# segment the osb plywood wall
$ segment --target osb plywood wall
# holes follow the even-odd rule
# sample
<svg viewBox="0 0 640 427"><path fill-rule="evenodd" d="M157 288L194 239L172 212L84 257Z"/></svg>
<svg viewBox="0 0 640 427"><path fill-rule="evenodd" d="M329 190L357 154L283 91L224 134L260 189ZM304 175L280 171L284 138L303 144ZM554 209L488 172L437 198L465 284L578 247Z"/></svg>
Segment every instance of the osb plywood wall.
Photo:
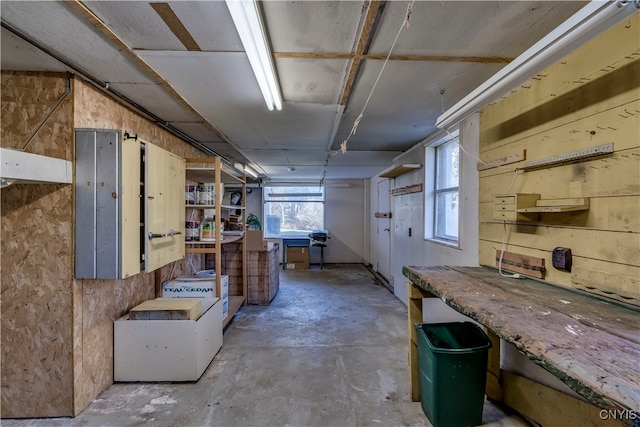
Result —
<svg viewBox="0 0 640 427"><path fill-rule="evenodd" d="M525 150L528 161L613 142L615 151L612 155L538 170L522 171L514 178L513 168L522 166L523 162L480 172L480 263L495 266L496 250L500 250L504 235L508 251L545 259L546 281L572 287L640 305L640 133L640 48L640 15L636 15L589 43L538 75L517 91L495 105L485 108L481 115L480 151L482 160L487 161ZM494 196L503 193L538 193L542 199L589 198L590 208L584 211L564 213L543 213L533 222L507 223L505 234L502 221L493 220ZM556 246L572 249L573 265L571 272L560 271L552 266L551 252Z"/></svg>
<svg viewBox="0 0 640 427"><path fill-rule="evenodd" d="M113 382L113 321L127 313L130 308L145 300L155 298L155 274L142 273L123 280L77 280L76 285L82 298L77 301L76 338L75 346L76 362L76 382L75 407L78 412L87 405ZM159 146L181 157L200 157L202 153L163 129L128 109L92 86L77 79L74 94L75 107L74 126L80 128L118 129L137 135L141 139ZM189 264L199 266L199 259L188 255L185 260L163 267L158 274L162 280L194 272Z"/></svg>
<svg viewBox="0 0 640 427"><path fill-rule="evenodd" d="M1 291L1 347L2 417L49 417L73 415L73 371L72 367L73 329L72 263L73 259L72 225L73 206L71 185L45 184L16 184L1 190L1 266L2 270ZM67 80L65 75L16 72L1 72L1 126L0 136L3 147L22 148L37 126L65 92ZM70 160L73 152L73 97L69 95L24 151Z"/></svg>

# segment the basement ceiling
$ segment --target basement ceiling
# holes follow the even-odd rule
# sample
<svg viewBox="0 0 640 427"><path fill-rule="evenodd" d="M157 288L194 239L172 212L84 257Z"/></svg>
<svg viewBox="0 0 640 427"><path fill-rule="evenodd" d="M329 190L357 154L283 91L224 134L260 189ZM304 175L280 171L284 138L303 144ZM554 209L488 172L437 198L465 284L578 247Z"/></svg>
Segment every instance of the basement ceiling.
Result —
<svg viewBox="0 0 640 427"><path fill-rule="evenodd" d="M282 111L268 111L224 1L188 1L154 2L139 1L39 2L1 0L0 7L2 22L1 70L44 71L68 71L80 73L122 95L143 110L232 162L248 163L269 180L366 179L390 166L394 157L433 134L438 116L586 4L582 1L417 1L412 5L407 27L408 1L265 1L261 6L284 102ZM348 138L347 153L339 152L340 144ZM356 133L349 136L361 113Z"/></svg>

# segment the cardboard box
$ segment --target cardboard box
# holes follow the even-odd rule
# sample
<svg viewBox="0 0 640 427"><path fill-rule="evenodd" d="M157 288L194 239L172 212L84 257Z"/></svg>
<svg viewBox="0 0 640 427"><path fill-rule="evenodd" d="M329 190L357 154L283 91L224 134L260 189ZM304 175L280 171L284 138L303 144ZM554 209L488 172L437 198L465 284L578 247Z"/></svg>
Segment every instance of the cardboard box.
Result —
<svg viewBox="0 0 640 427"><path fill-rule="evenodd" d="M161 299L147 300L131 309L129 315L129 320L197 320L202 314L202 308L200 299Z"/></svg>
<svg viewBox="0 0 640 427"><path fill-rule="evenodd" d="M187 276L185 277L179 277L173 280L163 282L162 293L162 298L216 298L216 293L215 276L211 277L195 277ZM224 281L226 276L222 276L222 280Z"/></svg>
<svg viewBox="0 0 640 427"><path fill-rule="evenodd" d="M309 263L307 262L305 263L287 263L285 266L286 269L309 269Z"/></svg>
<svg viewBox="0 0 640 427"><path fill-rule="evenodd" d="M287 247L286 254L286 262L289 263L302 263L302 264L306 263L308 269L309 259L309 247Z"/></svg>
<svg viewBox="0 0 640 427"><path fill-rule="evenodd" d="M207 274L199 276L185 276L169 281L163 283L162 298L216 298L215 274ZM222 301L222 308L223 320L227 318L228 314L229 279L229 275L221 275Z"/></svg>
<svg viewBox="0 0 640 427"><path fill-rule="evenodd" d="M247 250L268 250L268 242L263 239L263 231L259 230L246 230L245 242L247 246Z"/></svg>
<svg viewBox="0 0 640 427"><path fill-rule="evenodd" d="M201 376L221 347L223 339L222 328L222 300L216 299L201 299L203 313L198 320L129 320L128 314L114 321L114 381L197 381Z"/></svg>

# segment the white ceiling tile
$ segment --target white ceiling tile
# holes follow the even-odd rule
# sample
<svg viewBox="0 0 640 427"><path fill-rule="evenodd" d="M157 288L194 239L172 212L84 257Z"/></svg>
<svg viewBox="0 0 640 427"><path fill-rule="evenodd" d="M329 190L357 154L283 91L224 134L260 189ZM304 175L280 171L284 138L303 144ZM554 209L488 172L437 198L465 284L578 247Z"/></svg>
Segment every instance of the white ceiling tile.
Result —
<svg viewBox="0 0 640 427"><path fill-rule="evenodd" d="M267 1L262 3L265 19L265 25L270 35L271 46L274 52L334 52L347 53L352 51L356 43L358 25L362 15L364 1Z"/></svg>
<svg viewBox="0 0 640 427"><path fill-rule="evenodd" d="M185 106L174 98L159 84L143 84L113 83L109 86L116 91L125 94L129 98L167 122L176 122L196 121L201 120Z"/></svg>
<svg viewBox="0 0 640 427"><path fill-rule="evenodd" d="M87 1L87 5L97 15L133 49L168 50L187 50L184 46L168 27L147 1Z"/></svg>
<svg viewBox="0 0 640 427"><path fill-rule="evenodd" d="M238 35L225 2L223 1L172 1L169 4L202 51L244 51L241 41Z"/></svg>
<svg viewBox="0 0 640 427"><path fill-rule="evenodd" d="M106 82L153 83L153 81L128 55L124 55L115 45L64 3L49 1L5 1L0 2L3 20L20 29L27 35L43 45L53 46L60 56L66 58L74 65L84 70L96 78Z"/></svg>
<svg viewBox="0 0 640 427"><path fill-rule="evenodd" d="M60 72L68 71L64 65L7 30L3 27L0 34L1 44L0 53L1 51L1 69L15 71L37 71Z"/></svg>
<svg viewBox="0 0 640 427"><path fill-rule="evenodd" d="M200 122L171 122L172 125L184 132L191 137L195 139L200 142L223 142L219 136L214 131L209 124Z"/></svg>
<svg viewBox="0 0 640 427"><path fill-rule="evenodd" d="M341 95L349 60L331 59L307 59L279 58L275 63L284 101L323 104L337 104Z"/></svg>
<svg viewBox="0 0 640 427"><path fill-rule="evenodd" d="M321 166L325 164L327 153L325 149L319 150L280 149L275 150L271 149L268 150L250 149L245 151L246 155L250 157L254 161L263 165L278 166Z"/></svg>
<svg viewBox="0 0 640 427"><path fill-rule="evenodd" d="M352 150L405 150L435 131L435 118L477 86L500 69L503 64L455 63L403 61L389 61L385 68L355 133L349 140L348 147ZM347 138L371 91L384 61L366 60L339 127L332 148L337 149L342 141ZM446 93L440 94L442 88Z"/></svg>
<svg viewBox="0 0 640 427"><path fill-rule="evenodd" d="M413 4L409 28L404 27L392 53L399 54L412 54L454 56L491 56L514 57L518 55L586 4L586 1L564 1L418 1ZM399 29L405 18L407 9L407 2L391 2L386 4L382 21L368 53L387 54Z"/></svg>

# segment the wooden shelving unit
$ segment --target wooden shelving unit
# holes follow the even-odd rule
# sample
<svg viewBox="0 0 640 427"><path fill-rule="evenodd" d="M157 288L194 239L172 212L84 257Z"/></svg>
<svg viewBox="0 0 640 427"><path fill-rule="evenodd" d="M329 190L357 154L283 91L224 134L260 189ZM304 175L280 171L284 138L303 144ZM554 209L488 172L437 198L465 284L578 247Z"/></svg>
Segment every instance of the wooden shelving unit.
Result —
<svg viewBox="0 0 640 427"><path fill-rule="evenodd" d="M240 234L236 231L225 235L221 228L223 214L233 210L244 210L246 197L246 180L244 176L224 166L220 158L186 158L186 179L188 183L213 183L215 194L214 205L185 204L185 210L195 210L198 221L202 221L205 209L214 210L215 237L213 241L185 241L185 253L204 254L215 254L216 287L216 295L222 295L221 279L222 275L222 249L225 244L234 243L242 243L243 282L241 295L229 295L228 302L228 315L223 322L223 328L230 322L236 312L241 306L246 305L247 289L246 253L245 234L245 225L241 227ZM242 187L242 204L239 206L222 204L225 188L225 184L229 184ZM194 215L186 215L187 219Z"/></svg>

